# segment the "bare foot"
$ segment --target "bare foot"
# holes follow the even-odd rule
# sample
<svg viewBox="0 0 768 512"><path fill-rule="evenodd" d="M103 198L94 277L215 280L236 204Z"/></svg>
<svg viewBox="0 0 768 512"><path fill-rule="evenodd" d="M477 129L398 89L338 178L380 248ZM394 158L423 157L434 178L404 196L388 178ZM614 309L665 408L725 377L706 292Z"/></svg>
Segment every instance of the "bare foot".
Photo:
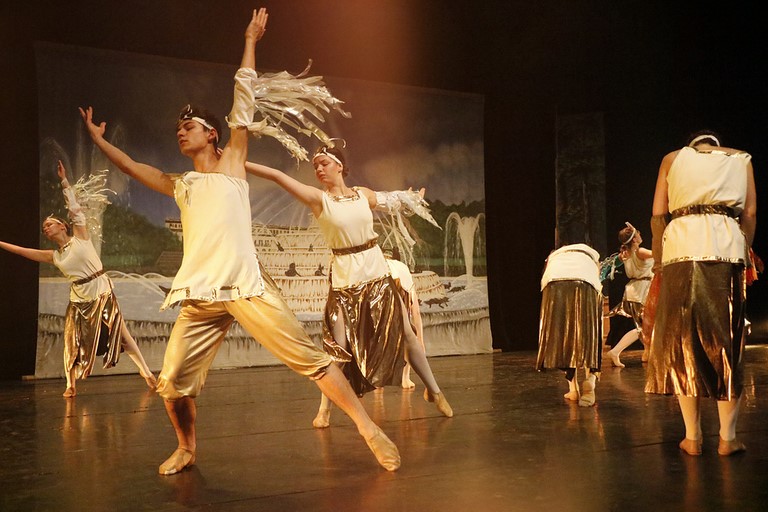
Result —
<svg viewBox="0 0 768 512"><path fill-rule="evenodd" d="M563 395L566 400L574 401L578 401L579 399L579 393L577 390L573 390L568 392Z"/></svg>
<svg viewBox="0 0 768 512"><path fill-rule="evenodd" d="M76 389L73 387L68 387L65 391L62 396L65 398L71 398L76 396Z"/></svg>
<svg viewBox="0 0 768 512"><path fill-rule="evenodd" d="M195 462L195 453L189 450L182 448L177 448L170 457L159 466L159 474L164 475L171 475L176 474L188 467L192 466Z"/></svg>
<svg viewBox="0 0 768 512"><path fill-rule="evenodd" d="M150 374L149 376L145 377L144 378L147 385L150 389L151 390L155 390L157 386L157 381L154 375Z"/></svg>
<svg viewBox="0 0 768 512"><path fill-rule="evenodd" d="M330 425L330 409L320 409L317 414L312 423L314 428L328 428Z"/></svg>

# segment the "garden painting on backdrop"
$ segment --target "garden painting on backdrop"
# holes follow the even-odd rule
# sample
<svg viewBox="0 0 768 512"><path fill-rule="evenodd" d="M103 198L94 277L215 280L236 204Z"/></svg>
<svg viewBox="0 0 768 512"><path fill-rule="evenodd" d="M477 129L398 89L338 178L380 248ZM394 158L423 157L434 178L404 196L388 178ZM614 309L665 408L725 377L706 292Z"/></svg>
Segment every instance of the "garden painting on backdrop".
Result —
<svg viewBox="0 0 768 512"><path fill-rule="evenodd" d="M179 153L175 133L177 115L190 102L215 113L224 124L223 143L229 138L224 120L231 106L235 66L198 62L61 45L40 44L35 48L38 79L41 220L50 215L67 215L56 172L56 161L62 159L73 181L92 179L105 169L108 203L87 204L90 231L107 273L111 277L122 312L151 369L159 368L178 308L159 310L182 259L182 242L178 208L172 199L151 190L123 175L93 145L82 124L77 107L93 106L95 123L106 122L106 138L135 159L173 174L192 170L188 159ZM330 137L343 139L350 173L346 183L381 190L425 189L425 196L438 227L419 217L374 212L380 247L411 267L420 302L428 356L492 352L487 293L483 143L483 101L482 96L329 77L323 79L350 118L331 111L319 125ZM309 210L272 182L249 176L254 245L259 258L312 338L320 343L322 314L329 284L328 271L331 255ZM40 265L36 377L61 377L62 335L70 283L51 265ZM230 368L278 364L276 360L235 323L224 340L212 368ZM316 184L311 162L298 162L276 140L265 137L250 142L249 160L284 170L304 183ZM94 374L136 372L126 357L115 368L105 371L95 364ZM311 154L320 143L301 134L297 139ZM50 245L41 235L41 248ZM289 69L295 75L303 69Z"/></svg>

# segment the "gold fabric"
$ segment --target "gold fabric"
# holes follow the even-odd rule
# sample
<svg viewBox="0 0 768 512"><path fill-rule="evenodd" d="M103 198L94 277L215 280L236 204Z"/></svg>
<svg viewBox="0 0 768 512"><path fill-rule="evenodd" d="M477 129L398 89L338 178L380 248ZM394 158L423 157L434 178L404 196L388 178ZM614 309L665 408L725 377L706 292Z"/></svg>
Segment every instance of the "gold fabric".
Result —
<svg viewBox="0 0 768 512"><path fill-rule="evenodd" d="M578 280L561 280L549 282L542 292L540 320L539 349L536 364L537 371L552 368L587 368L600 370L601 364L602 330L601 308L602 302L600 294L588 283Z"/></svg>
<svg viewBox="0 0 768 512"><path fill-rule="evenodd" d="M324 317L324 347L334 360L345 363L344 372L353 390L360 396L369 391L387 385L400 385L404 361L405 338L403 320L403 303L398 294L400 289L390 275L348 288L330 290ZM348 346L347 351L334 341L332 335L334 325L340 321L344 323Z"/></svg>
<svg viewBox="0 0 768 512"><path fill-rule="evenodd" d="M92 301L84 302L70 302L65 313L64 340L64 350L63 354L65 371L69 372L72 368L76 368L76 378L86 379L90 374L97 357L102 355L102 364L105 369L116 365L121 351L121 328L124 321L114 294L106 293Z"/></svg>
<svg viewBox="0 0 768 512"><path fill-rule="evenodd" d="M658 304L658 300L662 279L662 272L658 272L653 276L646 301L642 313L642 331L641 338L644 344L649 343L652 338L652 333L655 322L656 312Z"/></svg>
<svg viewBox="0 0 768 512"><path fill-rule="evenodd" d="M732 400L740 396L743 386L743 366L745 295L744 265L716 262L686 261L670 264L664 267L647 371L646 392L652 393L710 397L720 400Z"/></svg>
<svg viewBox="0 0 768 512"><path fill-rule="evenodd" d="M262 295L243 299L216 302L195 300L185 301L173 328L164 357L163 368L158 379L157 391L164 399L173 400L186 396L195 398L203 388L208 371L217 351L229 328L235 320L254 338L291 369L300 374L315 379L323 377L325 370L332 362L330 357L314 344L281 296L274 282L262 268L265 290Z"/></svg>

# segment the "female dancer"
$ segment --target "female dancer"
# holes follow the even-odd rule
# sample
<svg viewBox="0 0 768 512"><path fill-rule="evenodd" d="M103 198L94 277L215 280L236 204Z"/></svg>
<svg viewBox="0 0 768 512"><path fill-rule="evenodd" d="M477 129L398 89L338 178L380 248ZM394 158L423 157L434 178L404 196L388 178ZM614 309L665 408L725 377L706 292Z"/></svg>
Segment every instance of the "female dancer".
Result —
<svg viewBox="0 0 768 512"><path fill-rule="evenodd" d="M540 317L539 349L535 368L540 371L550 368L563 369L570 390L563 395L566 400L577 401L580 406L587 407L593 406L596 400L595 392L596 382L600 372L602 336L601 331L601 312L602 306L599 264L599 254L591 247L583 243L574 243L561 246L548 256L541 282L542 295ZM580 390L577 381L577 371L580 367L585 369L585 377ZM562 241L568 241L566 236Z"/></svg>
<svg viewBox="0 0 768 512"><path fill-rule="evenodd" d="M434 403L443 415L452 418L453 412L436 382L421 344L408 318L408 308L403 302L384 256L376 241L378 235L374 232L372 210L386 207L390 195L361 187L347 187L344 177L350 173L340 148L325 146L319 147L312 160L316 176L324 190L304 184L278 170L248 162L245 170L255 175L275 182L307 206L315 217L333 254L330 272L331 284L324 317L324 344L327 352L338 362L345 363L344 371L354 390L360 395L379 387L392 384L401 377L405 350L409 362L426 386L424 399ZM330 402L322 396L320 408L313 424L317 429L330 425Z"/></svg>
<svg viewBox="0 0 768 512"><path fill-rule="evenodd" d="M607 352L614 366L622 368L625 366L620 360L619 356L623 350L639 339L647 346L649 340L641 338L643 310L653 275L652 269L654 264L651 251L640 246L643 240L639 231L627 221L626 226L618 234L621 245L619 256L624 264L625 272L630 281L625 285L624 295L620 308L623 313L632 318L635 324L635 328L626 333L614 347Z"/></svg>
<svg viewBox="0 0 768 512"><path fill-rule="evenodd" d="M244 35L244 48L240 67L235 76L235 91L232 109L228 118L230 138L222 151L217 150L221 131L219 121L209 112L189 107L183 110L176 126L179 151L190 159L193 170L181 175L169 175L154 167L136 161L105 139L105 123L93 123L93 108L81 109L83 120L94 143L120 170L150 188L175 199L181 213L184 247L183 260L163 307L180 304L180 311L169 338L158 383L158 392L163 398L166 411L177 437L177 448L157 469L161 475L174 475L196 463L196 398L203 389L209 369L226 334L235 320L266 348L291 369L309 378L351 418L381 465L390 472L400 468L400 456L396 446L370 418L339 369L327 354L315 346L281 296L278 288L261 266L253 245L249 191L245 168L248 143L248 129L254 118L255 46L265 33L268 16L265 8L254 10ZM271 104L278 101L267 94L259 100Z"/></svg>
<svg viewBox="0 0 768 512"><path fill-rule="evenodd" d="M103 335L106 339L106 351L103 355L103 368L109 368L117 364L121 350L125 351L137 366L141 375L152 390L156 387L156 380L146 363L136 343L126 326L113 291L111 280L104 272L102 264L89 237L85 215L67 179L63 163L59 160L57 168L72 225L58 218L49 215L41 225L44 235L59 246L57 250L39 250L0 242L0 248L35 261L54 264L71 282L70 301L65 314L64 341L64 370L68 387L62 396L69 398L76 396L76 378L85 379L90 375L98 353L99 341Z"/></svg>
<svg viewBox="0 0 768 512"><path fill-rule="evenodd" d="M680 449L691 455L701 455L703 434L701 427L700 397L710 397L716 399L720 425L718 453L725 456L746 450L744 444L736 439L736 426L743 385L743 362L745 306L745 270L756 224L756 195L751 156L743 151L722 147L716 134L707 130L693 135L686 146L665 156L661 163L654 197L652 227L654 239L663 236L663 246L653 245L660 248L663 273L647 373L646 392L677 395L685 426L685 437L679 444Z"/></svg>

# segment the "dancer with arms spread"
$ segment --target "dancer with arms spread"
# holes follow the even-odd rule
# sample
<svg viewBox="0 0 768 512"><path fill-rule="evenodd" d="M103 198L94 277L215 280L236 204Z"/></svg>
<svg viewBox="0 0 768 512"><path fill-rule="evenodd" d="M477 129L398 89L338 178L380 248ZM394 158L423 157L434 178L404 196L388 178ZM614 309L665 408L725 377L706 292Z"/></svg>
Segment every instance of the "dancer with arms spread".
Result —
<svg viewBox="0 0 768 512"><path fill-rule="evenodd" d="M55 265L71 282L70 301L65 314L64 339L64 368L67 386L63 396L68 399L76 395L76 380L86 378L90 375L97 356L101 337L106 340L103 356L103 368L109 368L117 364L121 350L126 352L139 369L140 374L152 390L156 387L156 381L126 325L113 290L112 282L104 272L102 263L90 239L85 215L73 189L69 183L63 163L59 160L57 169L72 225L54 216L47 217L42 224L43 235L58 245L58 250L43 250L22 247L0 241L0 248L32 260Z"/></svg>
<svg viewBox="0 0 768 512"><path fill-rule="evenodd" d="M685 438L678 444L681 450L693 456L702 454L703 434L701 426L700 399L705 396L716 400L720 426L718 453L725 456L746 450L744 444L736 438L736 427L743 386L743 364L745 305L745 271L756 225L756 195L751 156L746 152L721 146L717 135L709 130L692 135L685 147L667 154L660 165L653 205L652 229L654 239L662 239L664 244L652 244L662 252L653 256L662 262L663 273L647 371L646 392L677 396L685 427Z"/></svg>
<svg viewBox="0 0 768 512"><path fill-rule="evenodd" d="M203 387L208 370L225 335L235 320L292 370L313 380L324 393L349 415L381 465L392 472L400 466L398 449L370 418L339 370L325 353L315 346L281 296L275 284L259 263L251 236L251 211L244 165L247 153L248 133L246 127L253 121L256 44L265 32L268 14L264 8L254 11L245 33L245 47L240 67L235 77L235 92L232 110L229 115L230 139L222 151L217 150L220 133L217 120L208 112L189 107L182 111L176 130L180 152L192 160L194 170L178 176L171 176L151 166L136 162L104 138L105 124L95 125L91 107L80 111L92 139L105 155L125 173L152 189L175 198L181 213L184 247L183 260L163 307L182 304L169 340L157 388L177 436L178 447L159 468L159 474L175 474L196 462L196 397Z"/></svg>
<svg viewBox="0 0 768 512"><path fill-rule="evenodd" d="M324 145L317 150L312 159L316 177L323 189L302 183L281 171L250 162L246 163L247 172L275 182L308 207L316 219L333 255L330 271L331 283L324 318L324 346L336 361L344 365L344 372L358 396L385 385L399 385L406 354L409 363L425 385L424 399L434 403L444 416L452 417L453 411L437 384L422 345L410 321L407 306L403 301L377 240L378 236L374 230L372 209L391 211L406 203L418 207L424 191L375 192L367 188L346 186L345 177L349 172L343 152L337 147ZM313 425L319 429L330 425L330 404L326 397L321 397L321 404Z"/></svg>

